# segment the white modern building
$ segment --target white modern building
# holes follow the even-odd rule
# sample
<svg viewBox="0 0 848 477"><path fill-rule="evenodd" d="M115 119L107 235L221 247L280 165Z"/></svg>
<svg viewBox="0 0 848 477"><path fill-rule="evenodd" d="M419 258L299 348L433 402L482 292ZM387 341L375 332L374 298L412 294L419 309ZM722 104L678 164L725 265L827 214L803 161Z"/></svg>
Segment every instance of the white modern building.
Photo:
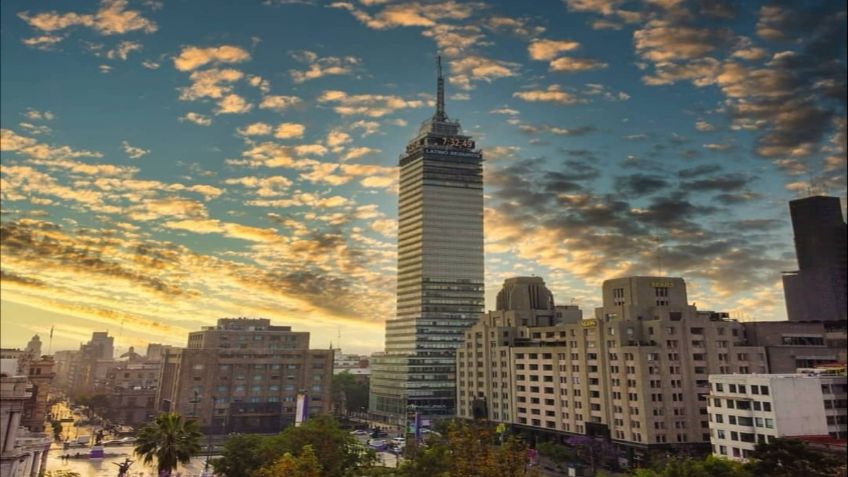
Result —
<svg viewBox="0 0 848 477"><path fill-rule="evenodd" d="M708 402L709 424L713 454L737 460L745 460L759 443L766 443L780 437L803 436L828 436L838 439L846 439L846 425L846 392L848 388L848 378L845 374L835 375L810 371L806 373L788 374L751 374L711 375Z"/></svg>

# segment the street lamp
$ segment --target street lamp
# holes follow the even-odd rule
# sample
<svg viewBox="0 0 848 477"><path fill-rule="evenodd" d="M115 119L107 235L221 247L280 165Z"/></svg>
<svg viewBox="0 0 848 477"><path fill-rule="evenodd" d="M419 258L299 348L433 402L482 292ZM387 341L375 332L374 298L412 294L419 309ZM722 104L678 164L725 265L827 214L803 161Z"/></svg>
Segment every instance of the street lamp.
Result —
<svg viewBox="0 0 848 477"><path fill-rule="evenodd" d="M213 404L210 413L209 427L208 434L208 440L207 453L203 473L202 475L206 477L210 476L209 469L209 465L212 452L212 429L214 422L214 415L216 411L216 407L217 397L213 395L212 398L212 402Z"/></svg>

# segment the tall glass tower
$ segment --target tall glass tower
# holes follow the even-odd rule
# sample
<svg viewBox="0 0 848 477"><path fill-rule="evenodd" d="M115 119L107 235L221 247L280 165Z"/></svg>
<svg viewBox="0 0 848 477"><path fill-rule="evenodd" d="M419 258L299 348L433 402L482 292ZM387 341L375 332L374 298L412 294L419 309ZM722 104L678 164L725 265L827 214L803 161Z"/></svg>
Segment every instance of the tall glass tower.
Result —
<svg viewBox="0 0 848 477"><path fill-rule="evenodd" d="M483 191L482 174L482 155L471 138L462 134L459 122L450 120L444 110L444 81L439 58L437 85L437 104L435 114L423 123L416 137L410 141L400 159L397 309L396 317L387 322L385 354L372 360L370 412L392 423L400 422L411 410L426 418L452 417L455 412L455 350L463 341L464 331L478 320L484 308Z"/></svg>

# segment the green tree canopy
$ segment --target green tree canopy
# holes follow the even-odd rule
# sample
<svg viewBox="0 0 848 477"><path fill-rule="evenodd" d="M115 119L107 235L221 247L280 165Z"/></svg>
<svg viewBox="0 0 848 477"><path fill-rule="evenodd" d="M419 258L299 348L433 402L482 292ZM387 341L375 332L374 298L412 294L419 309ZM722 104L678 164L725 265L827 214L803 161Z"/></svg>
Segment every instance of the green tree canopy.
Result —
<svg viewBox="0 0 848 477"><path fill-rule="evenodd" d="M337 422L330 415L313 416L298 427L290 426L275 436L239 435L231 436L225 444L222 456L211 462L216 473L224 477L252 477L263 467L284 458L288 453L293 461L299 461L307 445L316 457L321 469L320 477L343 477L357 474L361 469L369 467L374 462L374 453L364 449L355 438L339 427Z"/></svg>
<svg viewBox="0 0 848 477"><path fill-rule="evenodd" d="M798 476L811 477L832 477L840 474L840 470L845 471L845 459L840 460L811 448L805 443L795 439L785 438L773 440L769 443L758 443L750 458L748 467L754 475L774 477L794 477Z"/></svg>
<svg viewBox="0 0 848 477"><path fill-rule="evenodd" d="M254 477L322 477L321 467L311 445L305 445L302 450L300 456L296 457L290 453L286 453L270 464L261 468L254 473Z"/></svg>
<svg viewBox="0 0 848 477"><path fill-rule="evenodd" d="M333 375L332 386L332 391L334 406L338 414L345 414L351 412L360 412L368 408L369 388L368 384L361 382L357 382L356 377L347 371Z"/></svg>
<svg viewBox="0 0 848 477"><path fill-rule="evenodd" d="M687 457L683 458L674 458L660 463L649 469L638 469L633 473L634 477L753 477L743 464L723 458L710 455L703 459Z"/></svg>
<svg viewBox="0 0 848 477"><path fill-rule="evenodd" d="M260 435L250 434L233 434L228 437L224 444L222 453L220 458L213 459L211 463L216 475L221 475L227 477L249 477L267 462L263 458L263 445L267 438Z"/></svg>
<svg viewBox="0 0 848 477"><path fill-rule="evenodd" d="M451 421L440 436L432 437L427 441L427 447L414 454L412 458L403 463L398 473L404 477L513 477L538 475L534 469L528 469L528 448L525 443L512 436L508 437L502 445L497 447L494 429L487 424Z"/></svg>
<svg viewBox="0 0 848 477"><path fill-rule="evenodd" d="M166 475L170 476L180 463L187 464L193 456L197 455L201 450L201 441L202 435L199 431L196 420L186 421L177 413L162 413L157 416L154 422L150 423L139 431L135 448L135 453L141 457L146 465L155 459L157 463L157 471L159 475Z"/></svg>

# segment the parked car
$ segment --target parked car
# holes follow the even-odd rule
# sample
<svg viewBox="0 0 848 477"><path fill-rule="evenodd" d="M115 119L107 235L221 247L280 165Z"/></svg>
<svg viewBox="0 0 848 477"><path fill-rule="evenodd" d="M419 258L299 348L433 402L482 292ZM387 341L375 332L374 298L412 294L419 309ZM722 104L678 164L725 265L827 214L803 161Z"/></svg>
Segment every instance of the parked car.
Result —
<svg viewBox="0 0 848 477"><path fill-rule="evenodd" d="M385 451L387 447L387 444L385 440L377 439L373 439L368 442L368 447L376 451Z"/></svg>

